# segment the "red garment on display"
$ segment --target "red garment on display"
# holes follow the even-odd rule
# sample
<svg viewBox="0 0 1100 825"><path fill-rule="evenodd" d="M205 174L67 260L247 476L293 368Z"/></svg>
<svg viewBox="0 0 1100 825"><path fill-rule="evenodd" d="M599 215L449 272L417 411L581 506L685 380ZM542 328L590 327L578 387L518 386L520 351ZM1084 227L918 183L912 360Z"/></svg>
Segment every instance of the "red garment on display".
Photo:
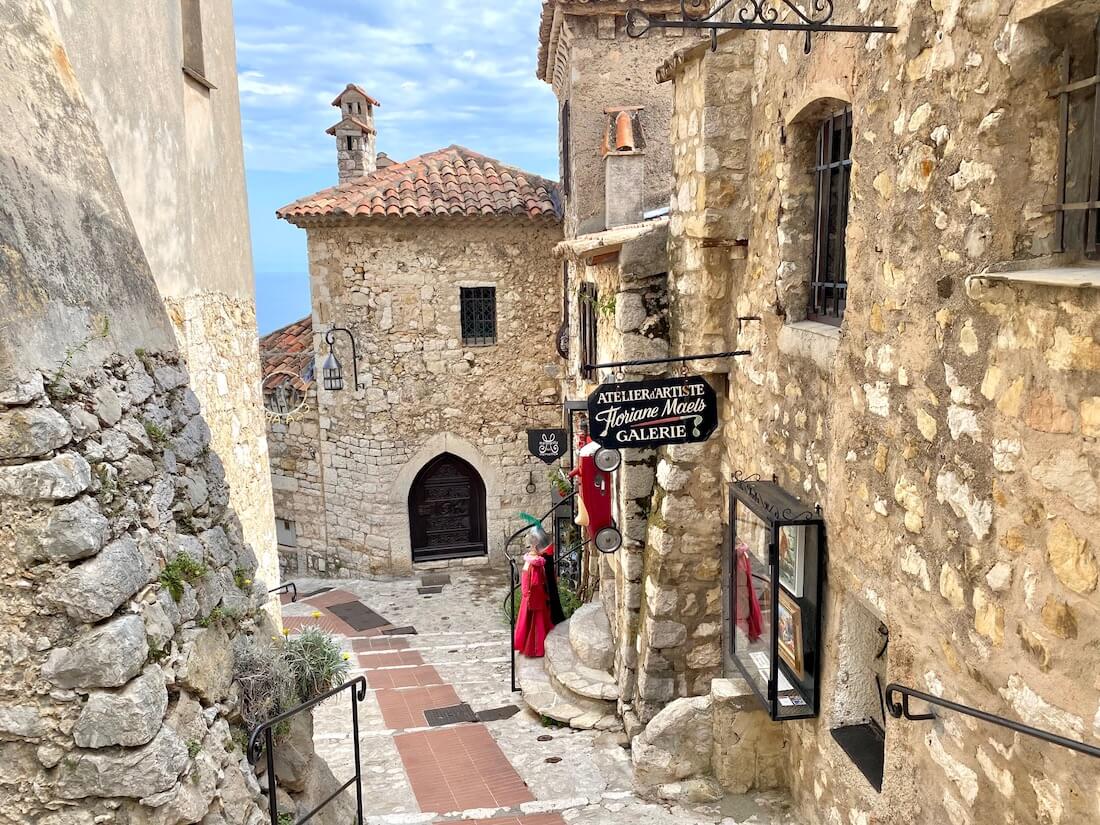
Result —
<svg viewBox="0 0 1100 825"><path fill-rule="evenodd" d="M738 601L738 624L748 637L750 642L755 642L763 633L763 618L758 596L753 583L750 555L747 546L739 543L737 550L737 570L738 586L741 591Z"/></svg>
<svg viewBox="0 0 1100 825"><path fill-rule="evenodd" d="M525 556L525 564L521 576L521 589L522 597L517 618L514 640L515 649L529 658L539 658L544 656L544 640L553 627L547 590L546 561L545 556L539 555L535 557Z"/></svg>

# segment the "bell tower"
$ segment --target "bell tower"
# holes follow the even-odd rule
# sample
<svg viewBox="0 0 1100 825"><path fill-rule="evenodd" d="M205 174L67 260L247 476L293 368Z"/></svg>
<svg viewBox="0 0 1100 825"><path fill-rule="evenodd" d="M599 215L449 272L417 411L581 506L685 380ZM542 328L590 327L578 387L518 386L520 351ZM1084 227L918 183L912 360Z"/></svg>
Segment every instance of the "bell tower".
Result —
<svg viewBox="0 0 1100 825"><path fill-rule="evenodd" d="M372 173L377 169L376 146L376 131L374 125L374 109L381 104L356 84L349 84L331 104L341 111L341 120L326 132L336 137L339 181L343 183Z"/></svg>

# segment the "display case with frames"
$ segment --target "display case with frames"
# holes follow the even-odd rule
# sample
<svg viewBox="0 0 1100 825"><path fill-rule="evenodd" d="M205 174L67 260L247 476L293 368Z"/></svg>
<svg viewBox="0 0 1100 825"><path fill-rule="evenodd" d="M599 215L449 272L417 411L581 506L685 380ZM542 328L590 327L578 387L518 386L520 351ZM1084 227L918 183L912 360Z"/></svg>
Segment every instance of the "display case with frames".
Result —
<svg viewBox="0 0 1100 825"><path fill-rule="evenodd" d="M729 487L729 557L727 561L727 654L776 721L816 717L819 712L819 690L826 539L824 522L819 508L808 507L774 481L736 479Z"/></svg>

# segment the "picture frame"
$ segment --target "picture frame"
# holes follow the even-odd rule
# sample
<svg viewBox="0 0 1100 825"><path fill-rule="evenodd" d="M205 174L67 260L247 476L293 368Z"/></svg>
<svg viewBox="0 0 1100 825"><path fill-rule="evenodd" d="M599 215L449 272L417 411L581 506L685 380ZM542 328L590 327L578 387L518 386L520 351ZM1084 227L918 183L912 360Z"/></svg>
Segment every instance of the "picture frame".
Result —
<svg viewBox="0 0 1100 825"><path fill-rule="evenodd" d="M802 679L804 671L804 650L801 608L792 596L781 589L779 595L776 620L777 646L780 657L791 669L797 679Z"/></svg>
<svg viewBox="0 0 1100 825"><path fill-rule="evenodd" d="M778 564L780 585L796 598L803 598L806 540L806 531L803 525L784 524L778 527Z"/></svg>

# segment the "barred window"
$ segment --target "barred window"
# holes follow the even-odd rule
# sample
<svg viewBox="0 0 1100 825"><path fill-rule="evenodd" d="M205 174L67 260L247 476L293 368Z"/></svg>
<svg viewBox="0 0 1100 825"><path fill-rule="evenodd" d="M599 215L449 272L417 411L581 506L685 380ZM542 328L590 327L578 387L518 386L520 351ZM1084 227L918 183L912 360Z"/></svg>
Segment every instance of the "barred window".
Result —
<svg viewBox="0 0 1100 825"><path fill-rule="evenodd" d="M1059 63L1059 85L1048 94L1058 101L1059 138L1057 168L1056 202L1045 209L1055 213L1055 252L1100 259L1100 19L1094 29L1064 51Z"/></svg>
<svg viewBox="0 0 1100 825"><path fill-rule="evenodd" d="M580 346L580 375L586 380L593 380L597 372L589 367L597 362L597 317L598 289L595 284L586 282L580 285L578 301L578 312L579 326L578 335Z"/></svg>
<svg viewBox="0 0 1100 825"><path fill-rule="evenodd" d="M278 545L286 547L297 547L297 535L296 524L294 521L282 518L276 518L276 523L277 541Z"/></svg>
<svg viewBox="0 0 1100 825"><path fill-rule="evenodd" d="M839 325L844 315L847 289L845 240L848 218L848 203L851 166L852 113L850 107L824 120L819 129L817 148L817 160L814 170L816 178L816 193L814 241L810 288L810 303L808 317L813 320Z"/></svg>
<svg viewBox="0 0 1100 825"><path fill-rule="evenodd" d="M495 287L462 287L460 291L461 327L463 344L469 346L487 346L495 344L497 340L497 324L495 294Z"/></svg>

